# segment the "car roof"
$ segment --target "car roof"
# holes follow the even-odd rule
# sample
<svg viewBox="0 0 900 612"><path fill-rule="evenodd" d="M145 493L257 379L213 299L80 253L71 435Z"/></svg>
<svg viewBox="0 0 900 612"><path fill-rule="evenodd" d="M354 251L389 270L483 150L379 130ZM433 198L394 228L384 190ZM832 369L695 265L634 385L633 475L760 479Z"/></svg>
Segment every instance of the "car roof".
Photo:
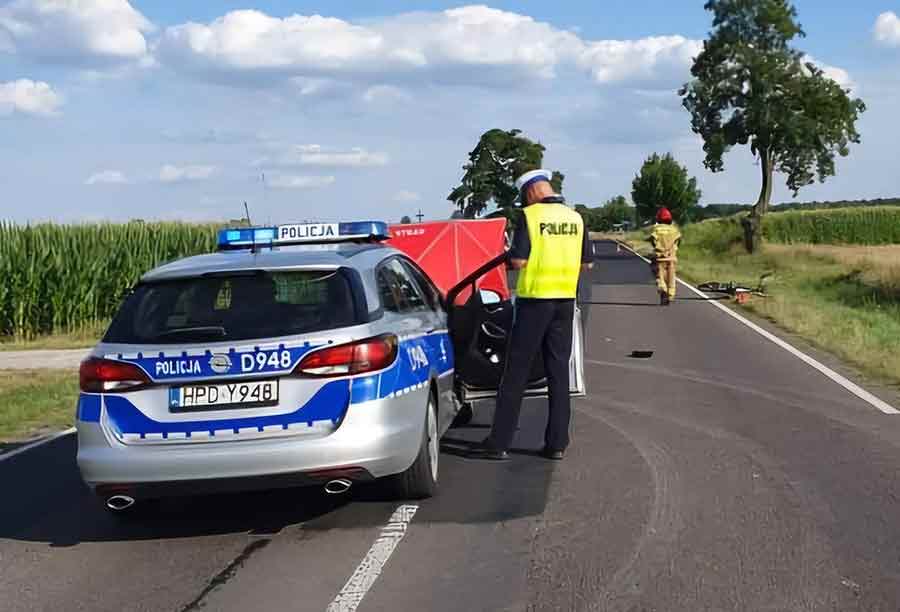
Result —
<svg viewBox="0 0 900 612"><path fill-rule="evenodd" d="M374 268L380 261L392 255L401 254L397 250L382 244L360 243L342 243L340 244L306 245L265 248L252 252L248 250L218 252L179 259L165 264L151 270L142 276L141 281L146 282L196 277L211 273L253 270L271 270L301 268L315 268L332 269L342 267L350 267L362 270Z"/></svg>

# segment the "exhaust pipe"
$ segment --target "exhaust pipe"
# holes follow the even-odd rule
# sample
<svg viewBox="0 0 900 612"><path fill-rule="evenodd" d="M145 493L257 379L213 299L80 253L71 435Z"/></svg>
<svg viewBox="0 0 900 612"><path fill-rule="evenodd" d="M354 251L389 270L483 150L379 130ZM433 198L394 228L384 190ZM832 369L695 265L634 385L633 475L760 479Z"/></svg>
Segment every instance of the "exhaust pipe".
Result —
<svg viewBox="0 0 900 612"><path fill-rule="evenodd" d="M126 510L135 504L135 499L126 495L113 495L106 500L106 507L113 511L118 512Z"/></svg>
<svg viewBox="0 0 900 612"><path fill-rule="evenodd" d="M341 479L336 479L328 481L325 485L324 488L325 493L332 495L339 495L347 492L352 487L352 481L343 478Z"/></svg>

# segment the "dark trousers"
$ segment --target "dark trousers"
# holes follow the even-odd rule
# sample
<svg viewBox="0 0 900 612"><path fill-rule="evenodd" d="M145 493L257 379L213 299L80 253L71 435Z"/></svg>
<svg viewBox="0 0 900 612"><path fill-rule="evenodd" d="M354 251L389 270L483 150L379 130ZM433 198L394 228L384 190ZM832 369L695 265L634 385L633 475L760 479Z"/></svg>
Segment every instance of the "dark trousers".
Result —
<svg viewBox="0 0 900 612"><path fill-rule="evenodd" d="M515 320L507 349L505 368L500 385L493 425L487 444L494 449L505 450L511 446L519 420L521 405L534 358L540 350L542 356L549 389L549 414L545 437L546 448L553 450L563 450L569 445L569 425L571 417L571 406L569 390L569 363L572 347L573 320L575 303L573 299L519 299L516 303Z"/></svg>

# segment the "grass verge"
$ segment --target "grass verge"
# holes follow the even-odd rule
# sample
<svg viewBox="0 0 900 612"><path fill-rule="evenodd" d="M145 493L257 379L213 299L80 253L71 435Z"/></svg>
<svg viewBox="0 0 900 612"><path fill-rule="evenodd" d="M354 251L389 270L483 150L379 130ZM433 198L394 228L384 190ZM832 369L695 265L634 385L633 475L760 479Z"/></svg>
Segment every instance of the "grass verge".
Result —
<svg viewBox="0 0 900 612"><path fill-rule="evenodd" d="M43 335L30 338L12 337L8 336L4 337L0 336L0 351L40 349L64 349L89 348L96 344L106 329L107 322L101 322L81 327L76 331Z"/></svg>
<svg viewBox="0 0 900 612"><path fill-rule="evenodd" d="M75 403L78 395L78 375L76 371L54 370L2 370L0 374L0 442L17 441L68 428L74 424Z"/></svg>

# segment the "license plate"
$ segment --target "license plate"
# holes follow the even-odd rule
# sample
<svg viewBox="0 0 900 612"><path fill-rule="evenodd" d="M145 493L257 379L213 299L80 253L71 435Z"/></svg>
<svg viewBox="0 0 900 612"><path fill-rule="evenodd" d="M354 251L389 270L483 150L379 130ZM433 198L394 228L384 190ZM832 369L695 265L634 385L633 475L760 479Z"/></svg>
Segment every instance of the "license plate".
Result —
<svg viewBox="0 0 900 612"><path fill-rule="evenodd" d="M276 405L278 401L279 389L278 380L236 382L232 383L192 385L177 387L171 387L169 393L169 407L173 412L230 407L235 408L245 408Z"/></svg>

